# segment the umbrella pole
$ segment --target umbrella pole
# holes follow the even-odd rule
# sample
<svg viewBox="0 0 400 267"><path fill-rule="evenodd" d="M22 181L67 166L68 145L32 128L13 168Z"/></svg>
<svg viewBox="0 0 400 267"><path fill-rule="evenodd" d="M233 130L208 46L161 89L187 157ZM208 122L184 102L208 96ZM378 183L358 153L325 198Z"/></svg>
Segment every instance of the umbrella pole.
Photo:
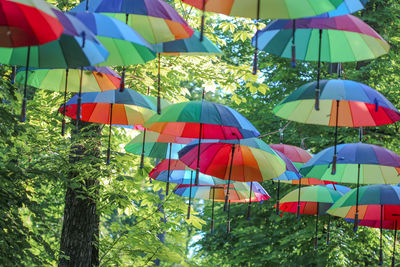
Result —
<svg viewBox="0 0 400 267"><path fill-rule="evenodd" d="M144 160L145 150L146 134L147 130L145 128L144 130L143 136L142 147L142 151L141 156L140 167L138 168L143 169L144 167Z"/></svg>
<svg viewBox="0 0 400 267"><path fill-rule="evenodd" d="M253 63L253 75L255 75L257 74L258 62L258 23L259 19L260 5L260 0L257 0L257 5L256 22L256 27L255 44L255 49Z"/></svg>
<svg viewBox="0 0 400 267"><path fill-rule="evenodd" d="M27 54L26 66L25 75L24 87L23 96L23 100L22 104L21 117L20 122L25 122L26 118L26 113L27 95L27 85L29 72L30 54L31 47L29 46L28 45Z"/></svg>
<svg viewBox="0 0 400 267"><path fill-rule="evenodd" d="M110 122L109 133L108 143L107 156L107 165L111 164L110 163L111 146L111 141L112 125L113 108L113 103L111 103L110 108L110 119L109 124Z"/></svg>
<svg viewBox="0 0 400 267"><path fill-rule="evenodd" d="M200 39L201 43L203 40L204 31L205 19L205 3L206 5L205 1L207 0L202 0L202 11L201 24Z"/></svg>
<svg viewBox="0 0 400 267"><path fill-rule="evenodd" d="M228 216L227 225L227 234L231 233L230 232L230 222L231 224L230 217L230 206L231 202L229 199L228 206L228 213L227 218Z"/></svg>
<svg viewBox="0 0 400 267"><path fill-rule="evenodd" d="M229 192L230 188L231 178L233 163L235 148L235 144L233 144L232 147L232 153L231 151L232 156L230 165L229 174L228 182L227 187L228 187L227 190L226 197L225 195L224 211L226 211L227 206L229 198Z"/></svg>
<svg viewBox="0 0 400 267"><path fill-rule="evenodd" d="M158 76L157 81L158 85L157 98L157 113L160 114L161 114L161 98L160 94L161 88L161 56L159 52L158 55Z"/></svg>
<svg viewBox="0 0 400 267"><path fill-rule="evenodd" d="M314 245L314 249L317 249L318 243L318 227L319 211L319 202L317 202L317 212L316 217L315 234Z"/></svg>
<svg viewBox="0 0 400 267"><path fill-rule="evenodd" d="M319 106L320 88L320 81L321 63L321 53L322 33L322 29L320 29L319 32L319 44L318 57L318 61L317 78L317 86L315 92L315 110L319 111Z"/></svg>
<svg viewBox="0 0 400 267"><path fill-rule="evenodd" d="M79 122L81 115L81 111L82 93L82 89L83 71L83 67L81 67L80 81L78 97L77 106L76 124L76 129L78 133L79 131Z"/></svg>
<svg viewBox="0 0 400 267"><path fill-rule="evenodd" d="M61 133L63 137L65 134L65 130L66 122L65 118L66 108L66 102L68 86L68 82L69 70L67 67L66 71L66 75L65 88L64 95L63 112L62 128L62 132Z"/></svg>
<svg viewBox="0 0 400 267"><path fill-rule="evenodd" d="M339 109L339 105L340 101L338 100L336 100L337 105L336 110L336 116L335 133L334 150L333 160L331 173L332 175L336 174L336 170L337 156L337 146L338 128L338 123Z"/></svg>
<svg viewBox="0 0 400 267"><path fill-rule="evenodd" d="M251 209L252 197L252 192L253 182L250 182L250 192L249 201L248 208L247 219L250 220Z"/></svg>
<svg viewBox="0 0 400 267"><path fill-rule="evenodd" d="M121 77L119 92L123 92L125 87L125 75L126 69L124 65L123 67Z"/></svg>
<svg viewBox="0 0 400 267"><path fill-rule="evenodd" d="M279 203L280 197L280 180L278 180L277 185L278 183L277 188L277 197L276 210L276 214L279 215L279 205L280 201Z"/></svg>
<svg viewBox="0 0 400 267"><path fill-rule="evenodd" d="M199 135L198 144L197 162L196 171L195 181L195 185L198 185L199 183L199 178L200 162L200 157L201 147L201 143L202 131L203 125L204 124L200 123Z"/></svg>
<svg viewBox="0 0 400 267"><path fill-rule="evenodd" d="M383 205L381 205L381 209L380 226L380 243L379 260L380 260L379 265L382 265L383 263L383 257L382 244L382 240L383 224Z"/></svg>
<svg viewBox="0 0 400 267"><path fill-rule="evenodd" d="M189 194L189 202L188 206L187 219L190 219L191 204L192 194L192 185L193 171L191 171L190 183Z"/></svg>
<svg viewBox="0 0 400 267"><path fill-rule="evenodd" d="M328 246L330 243L330 227L331 217L328 213L328 220L327 235L327 240L326 242Z"/></svg>
<svg viewBox="0 0 400 267"><path fill-rule="evenodd" d="M354 232L356 232L358 228L358 212L359 194L359 187L360 171L360 164L358 164L357 179L357 183L356 200L356 210L354 220Z"/></svg>
<svg viewBox="0 0 400 267"><path fill-rule="evenodd" d="M298 199L297 214L297 219L301 218L300 217L300 202L301 186L301 177L299 180L299 188Z"/></svg>
<svg viewBox="0 0 400 267"><path fill-rule="evenodd" d="M292 41L291 54L292 52L291 63L292 67L295 68L296 66L296 56L295 49L296 51L295 46L295 37L296 25L296 21L294 18L293 22L292 37Z"/></svg>
<svg viewBox="0 0 400 267"><path fill-rule="evenodd" d="M214 231L214 213L215 197L215 187L213 187L213 191L212 204L212 208L211 223L211 233L215 232Z"/></svg>
<svg viewBox="0 0 400 267"><path fill-rule="evenodd" d="M169 151L168 164L167 179L166 190L166 194L167 196L169 192L170 176L170 169L171 159L172 143L169 143Z"/></svg>
<svg viewBox="0 0 400 267"><path fill-rule="evenodd" d="M392 261L392 267L396 266L395 265L395 254L396 250L397 234L397 221L396 219L395 224L394 240L393 248Z"/></svg>

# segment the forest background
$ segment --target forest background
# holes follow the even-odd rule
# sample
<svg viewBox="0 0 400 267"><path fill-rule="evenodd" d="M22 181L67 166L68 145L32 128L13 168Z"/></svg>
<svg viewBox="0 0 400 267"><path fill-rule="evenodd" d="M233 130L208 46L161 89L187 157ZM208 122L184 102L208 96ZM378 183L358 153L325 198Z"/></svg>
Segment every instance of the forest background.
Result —
<svg viewBox="0 0 400 267"><path fill-rule="evenodd" d="M216 226L214 234L210 233L210 202L195 201L193 217L186 221L187 206L184 199L173 194L164 197L164 184L156 182L150 183L147 175L155 164L154 160L146 159L144 169L138 169L140 157L124 153L123 147L130 139L129 130L113 127L111 166L104 164L108 126L87 123L80 134L64 137L60 136L61 116L57 112L63 98L62 94L30 88L27 123L19 123L21 96L21 87L10 82L11 67L0 66L0 192L0 266L73 266L72 259L83 266L265 266L270 265L293 266L372 266L378 263L379 230L362 227L355 235L352 230L352 225L340 219L333 219L330 245L323 244L327 228L327 218L322 218L319 248L313 250L314 218L308 215L296 220L294 215L286 214L281 217L274 213L276 186L270 182L262 183L273 198L261 204L253 203L251 220L246 220L247 204L232 205L232 233L226 234L226 216L222 211L222 204L216 206ZM255 21L214 15L206 18L205 35L223 50L222 57L161 57L162 95L172 103L200 99L202 87L206 89L206 99L230 106L248 118L262 134L273 133L262 139L269 144L280 142L279 130L288 122L273 115L272 108L297 87L316 78L316 63L298 62L297 67L292 69L289 60L263 53L259 54L259 73L255 76L250 73L254 50L250 42L256 30ZM400 107L400 2L396 0L372 0L367 4L366 9L355 14L375 29L392 46L389 53L373 61L343 64L344 78L364 83L384 94L395 106ZM290 123L282 134L284 143L300 146L314 153L333 144L333 128ZM157 67L156 60L143 65L131 66L127 71L127 86L142 93L156 94ZM383 146L400 154L398 125L393 125L364 129L364 142ZM176 0L168 2L195 28L199 29L201 13ZM339 143L358 142L358 129L344 128L339 130ZM390 231L384 231L384 254L387 262L391 255L393 235ZM80 1L48 0L66 12ZM337 73L329 73L329 64L322 64L322 78L337 78ZM295 188L290 185L281 185L281 196ZM259 27L266 25L270 21L261 21ZM78 253L71 248L81 246ZM78 152L78 156L72 157L72 152ZM74 128L70 122L69 133Z"/></svg>

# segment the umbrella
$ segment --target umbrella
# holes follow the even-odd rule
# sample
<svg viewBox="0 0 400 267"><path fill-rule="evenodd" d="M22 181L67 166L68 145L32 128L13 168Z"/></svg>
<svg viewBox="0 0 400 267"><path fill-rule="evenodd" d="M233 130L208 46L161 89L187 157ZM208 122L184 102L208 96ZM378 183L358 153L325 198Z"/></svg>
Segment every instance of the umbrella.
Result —
<svg viewBox="0 0 400 267"><path fill-rule="evenodd" d="M327 212L331 215L346 218L353 219L357 222L359 218L363 224L369 226L374 227L378 226L376 222L379 222L380 234L380 251L379 255L380 265L383 265L382 240L383 221L392 221L395 225L389 228L398 230L397 224L400 214L400 189L398 186L378 184L376 185L369 185L354 189L347 193L332 206ZM393 256L392 261L394 267L394 258ZM367 222L369 221L376 221L374 222Z"/></svg>
<svg viewBox="0 0 400 267"><path fill-rule="evenodd" d="M314 247L317 248L318 236L318 219L319 215L325 215L327 210L337 201L342 197L342 193L333 189L323 186L313 186L305 187L299 194L299 189L292 191L285 196L281 200L280 208L283 212L296 213L298 212L298 195L300 194L300 213L310 215L316 215L316 227L314 243ZM327 243L329 243L329 238L330 218L329 216Z"/></svg>
<svg viewBox="0 0 400 267"><path fill-rule="evenodd" d="M344 15L330 18L308 18L293 20L278 20L274 21L256 35L258 38L258 45L253 41L253 45L266 52L286 58L290 58L294 61L294 54L297 59L308 61L318 61L317 83L315 89L315 109L319 111L320 75L320 71L321 61L333 63L338 62L350 62L374 59L388 53L390 46L379 34L368 25L357 17L350 15ZM296 47L294 45L296 39Z"/></svg>
<svg viewBox="0 0 400 267"><path fill-rule="evenodd" d="M122 125L142 125L146 119L154 114L155 107L152 101L145 96L131 89L126 88L124 91L116 90L112 90L101 92L91 92L83 93L82 96L81 111L82 109L80 120L95 123L110 124L107 155L107 163L109 165L111 149L111 129L113 124ZM76 120L77 116L78 103L79 96L75 94L65 105L60 107L59 111Z"/></svg>
<svg viewBox="0 0 400 267"><path fill-rule="evenodd" d="M193 34L193 30L189 26L185 20L168 4L161 0L87 0L82 2L71 10L73 12L79 12L88 11L98 13L104 13L109 16L123 21L138 32L142 37L152 44L171 41L178 39L184 39L188 38Z"/></svg>
<svg viewBox="0 0 400 267"><path fill-rule="evenodd" d="M0 47L17 47L41 45L55 40L59 38L63 31L63 27L52 9L56 9L42 0L25 0L21 1L9 0L0 0Z"/></svg>
<svg viewBox="0 0 400 267"><path fill-rule="evenodd" d="M150 130L169 135L191 138L198 138L199 145L202 139L236 139L256 137L260 135L256 128L244 117L236 111L226 106L219 104L206 101L204 99L201 101L195 101L179 103L171 105L165 108L163 114L153 116L145 123L144 127ZM199 167L197 165L195 182L197 185L199 171ZM198 158L200 155L198 151Z"/></svg>
<svg viewBox="0 0 400 267"><path fill-rule="evenodd" d="M342 183L357 183L357 193L360 184L390 184L399 183L400 179L400 157L392 151L379 146L361 143L351 143L337 146L337 162L335 175L331 173L332 158L334 151L333 147L328 148L318 153L300 169L300 173L305 176L318 178L322 180L332 181ZM355 221L354 230L357 231L358 213L358 200L356 206Z"/></svg>
<svg viewBox="0 0 400 267"><path fill-rule="evenodd" d="M278 184L277 189L277 196L276 213L279 214L279 204L280 194L279 196L280 190L280 181L283 180L291 181L292 180L297 180L301 178L301 176L297 169L289 158L285 156L286 155L279 151L274 149L274 150L283 161L285 162L286 166L286 170L283 174L278 177L273 179L273 181L277 181ZM299 189L301 186L300 184Z"/></svg>
<svg viewBox="0 0 400 267"><path fill-rule="evenodd" d="M118 20L108 16L100 14L85 12L77 12L72 14L86 25L96 36L103 44L110 53L110 54L106 61L99 64L101 66L123 66L122 78L120 85L120 90L124 90L125 72L125 66L131 65L142 64L155 58L155 53L152 47L143 37L130 27L124 23Z"/></svg>
<svg viewBox="0 0 400 267"><path fill-rule="evenodd" d="M192 187L188 185L179 185L174 189L174 193L181 196L187 197L198 198L206 200L212 200L212 207L211 230L213 233L214 223L214 205L215 201L220 202L225 201L227 195L229 195L229 207L231 202L234 203L249 203L249 206L253 202L261 202L270 198L270 197L263 187L257 182L248 182L246 183L234 183L225 185L209 186L200 186L200 185ZM231 232L230 231L230 213L228 208L228 214L227 233Z"/></svg>
<svg viewBox="0 0 400 267"><path fill-rule="evenodd" d="M173 159L162 160L149 174L149 177L155 180L170 183L182 184L189 185L189 187L193 187L194 170L187 167L184 163L179 160ZM227 184L227 181L214 177L204 174L200 173L198 185L204 185L211 186L223 184ZM191 194L189 194L189 198L188 213L187 218L190 219Z"/></svg>
<svg viewBox="0 0 400 267"><path fill-rule="evenodd" d="M219 55L223 53L216 45L206 38L202 41L200 41L200 33L196 31L190 38L155 44L154 48L158 54L158 99L160 98L161 82L161 76L160 72L161 68L161 55L168 56L204 56ZM158 114L161 114L161 108L162 107L158 106Z"/></svg>
<svg viewBox="0 0 400 267"><path fill-rule="evenodd" d="M125 150L130 153L141 155L141 167L143 163L144 156L161 159L168 158L168 169L166 189L166 195L168 195L169 189L169 173L171 169L170 166L172 159L178 159L178 151L182 149L188 143L192 142L192 139L170 136L160 134L155 132L150 132L145 131L141 132L125 146Z"/></svg>
<svg viewBox="0 0 400 267"><path fill-rule="evenodd" d="M64 104L66 103L67 91L72 92L78 92L81 87L83 92L95 92L111 90L119 88L120 82L121 80L118 74L108 67L84 67L82 72L81 68L77 69L30 69L28 72L27 85L37 88L54 91L64 91ZM26 78L26 71L18 71L14 80L18 83L23 83ZM63 111L62 132L63 136L65 132L65 111ZM82 85L80 87L81 80L82 75Z"/></svg>
<svg viewBox="0 0 400 267"><path fill-rule="evenodd" d="M375 126L394 123L400 119L400 113L381 93L364 84L346 80L334 79L332 80L323 80L320 82L321 88L320 100L322 104L320 111L315 111L313 107L314 104L313 95L314 90L319 86L317 82L308 83L300 87L277 105L274 109L275 115L286 119L303 123L331 126L335 126L335 148L337 143L337 127L352 127ZM333 172L335 169L337 156L335 151L333 161Z"/></svg>
<svg viewBox="0 0 400 267"><path fill-rule="evenodd" d="M201 23L201 32L203 32L205 16L204 18L204 12L207 11L238 17L245 17L255 19L258 21L260 18L269 19L274 19L278 18L283 19L291 19L315 16L337 8L344 0L324 0L316 1L300 0L296 1L284 0L234 0L230 1L214 0L204 0L200 1L194 0L184 0L182 1L203 11ZM256 74L257 68L257 61L258 45L256 45L253 70L253 74ZM256 44L258 41L258 33L256 33Z"/></svg>
<svg viewBox="0 0 400 267"><path fill-rule="evenodd" d="M29 67L40 68L75 68L95 65L105 60L108 56L108 52L87 27L76 18L68 14L63 13L57 10L53 10L57 17L64 27L64 32L58 40L39 46L12 48L0 48L0 63L21 66L26 66L26 72L25 77L27 78L24 84L24 92L21 121L25 121L27 87L27 83Z"/></svg>
<svg viewBox="0 0 400 267"><path fill-rule="evenodd" d="M291 145L284 144L271 144L270 147L275 150L281 158L285 161L287 167L287 171L282 175L274 180L278 180L278 193L276 211L278 215L279 211L279 195L280 183L283 179L286 183L290 183L295 182L292 180L297 180L299 185L299 193L301 189L301 180L302 178L298 171L299 168L312 157L310 153L303 149L299 147ZM297 216L299 218L300 214L299 212ZM281 154L278 153L279 151ZM280 155L283 154L284 156Z"/></svg>
<svg viewBox="0 0 400 267"><path fill-rule="evenodd" d="M195 141L187 145L179 152L179 159L192 169L198 168L200 172L222 179L228 180L228 188L225 201L225 208L228 203L229 197L229 185L231 180L243 182L270 180L279 176L284 173L286 166L282 159L265 143L261 140L256 138L247 138L249 139L225 140L205 140L200 144Z"/></svg>

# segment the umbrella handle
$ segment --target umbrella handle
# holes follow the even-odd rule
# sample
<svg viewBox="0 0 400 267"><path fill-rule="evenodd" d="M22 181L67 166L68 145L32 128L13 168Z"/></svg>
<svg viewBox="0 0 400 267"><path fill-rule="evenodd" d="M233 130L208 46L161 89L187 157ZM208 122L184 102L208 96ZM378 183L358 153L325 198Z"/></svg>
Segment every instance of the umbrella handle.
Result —
<svg viewBox="0 0 400 267"><path fill-rule="evenodd" d="M23 99L21 111L21 117L20 122L25 122L26 118L26 114L27 90L27 86L29 70L30 56L30 52L31 48L32 47L28 46L27 55L26 66L25 75L24 88L23 95Z"/></svg>
<svg viewBox="0 0 400 267"><path fill-rule="evenodd" d="M144 154L141 154L141 159L139 168L142 169L144 168Z"/></svg>
<svg viewBox="0 0 400 267"><path fill-rule="evenodd" d="M296 22L295 18L293 21L292 38L291 55L291 65L294 69L296 66L296 57L295 38Z"/></svg>
<svg viewBox="0 0 400 267"><path fill-rule="evenodd" d="M124 92L125 86L125 74L126 70L124 65L123 68L121 78L119 92Z"/></svg>
<svg viewBox="0 0 400 267"><path fill-rule="evenodd" d="M157 114L161 115L161 56L159 52L158 55L158 73L157 84L158 82L157 88L158 86L157 95Z"/></svg>
<svg viewBox="0 0 400 267"><path fill-rule="evenodd" d="M354 224L354 228L353 226L354 233L356 233L358 229L358 214L356 211L355 215Z"/></svg>
<svg viewBox="0 0 400 267"><path fill-rule="evenodd" d="M202 0L202 10L201 25L200 38L200 42L204 41L203 40L204 31L205 19L205 1L207 0Z"/></svg>
<svg viewBox="0 0 400 267"><path fill-rule="evenodd" d="M337 163L336 165L337 161L337 157L336 153L333 157L333 158L332 166L331 175L335 175L336 173L336 167Z"/></svg>
<svg viewBox="0 0 400 267"><path fill-rule="evenodd" d="M250 220L251 212L251 203L249 203L248 208L247 216L247 220Z"/></svg>
<svg viewBox="0 0 400 267"><path fill-rule="evenodd" d="M331 218L329 214L328 216L328 220L327 235L327 239L326 244L329 245L330 243L330 224Z"/></svg>

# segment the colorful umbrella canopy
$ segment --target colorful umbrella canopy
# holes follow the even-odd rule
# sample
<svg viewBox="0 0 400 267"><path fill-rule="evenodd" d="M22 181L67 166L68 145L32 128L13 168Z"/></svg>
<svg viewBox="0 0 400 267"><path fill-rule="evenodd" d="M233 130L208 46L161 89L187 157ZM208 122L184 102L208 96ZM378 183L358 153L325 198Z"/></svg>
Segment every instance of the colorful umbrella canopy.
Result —
<svg viewBox="0 0 400 267"><path fill-rule="evenodd" d="M182 161L174 159L170 161L166 159L157 164L156 167L149 173L149 177L155 180L160 181L167 182L169 178L169 183L181 184L188 185L193 184L195 170L192 169L185 165ZM199 180L199 185L210 186L218 185L227 183L227 180L220 179L215 177L200 173ZM168 175L168 168L170 168L170 171Z"/></svg>
<svg viewBox="0 0 400 267"><path fill-rule="evenodd" d="M183 196L192 198L198 198L208 200L212 200L211 232L213 232L214 226L214 205L215 201L226 201L227 196L229 199L229 203L227 227L227 233L231 232L230 231L230 202L239 203L249 203L248 210L248 219L250 215L250 208L252 202L261 202L270 198L270 197L263 187L257 182L249 182L247 183L235 183L223 185L211 186L199 186L179 185L174 189L174 193ZM234 192L231 196L230 192Z"/></svg>
<svg viewBox="0 0 400 267"><path fill-rule="evenodd" d="M344 0L328 0L314 1L302 0L298 1L282 0L234 0L230 1L214 0L205 0L201 1L191 0L183 0L183 2L195 7L198 9L209 12L213 12L236 17L245 17L255 19L263 18L266 19L274 19L279 18L283 19L294 18L300 18L314 16L336 9Z"/></svg>
<svg viewBox="0 0 400 267"><path fill-rule="evenodd" d="M320 97L321 107L319 111L314 111L314 93L318 82L310 82L298 88L275 107L273 111L279 117L302 123L330 126L349 127L380 126L378 125L390 124L400 120L400 113L381 93L364 84L348 80L334 79L330 80L320 80Z"/></svg>
<svg viewBox="0 0 400 267"><path fill-rule="evenodd" d="M160 55L173 56L204 56L219 55L223 52L214 44L210 40L206 38L201 41L199 32L195 31L193 35L189 38L156 44L155 43L154 48L158 54L158 99L160 99L161 83L161 59ZM161 114L161 108L162 107L158 106L158 114Z"/></svg>
<svg viewBox="0 0 400 267"><path fill-rule="evenodd" d="M333 80L322 80L319 86L318 82L313 82L305 84L297 89L274 108L274 113L278 116L287 119L303 123L331 126L335 126L335 149L337 142L337 127L351 127L376 126L393 123L400 120L400 113L384 96L375 90L364 84L346 80L335 79ZM314 110L314 101L313 92L318 90L319 100L322 104L320 110ZM333 172L335 169L337 156L335 150L333 161ZM319 91L318 86L322 87Z"/></svg>
<svg viewBox="0 0 400 267"><path fill-rule="evenodd" d="M80 120L96 123L110 124L107 157L107 163L109 164L111 148L110 149L111 135L111 129L113 124L124 125L132 125L141 124L154 113L155 107L152 101L145 96L131 89L126 88L124 91L117 90L113 90L101 92L92 92L82 93L81 114ZM74 95L66 104L58 109L62 114L65 109L65 114L69 117L76 119L77 117L79 95Z"/></svg>
<svg viewBox="0 0 400 267"><path fill-rule="evenodd" d="M95 65L107 59L109 53L86 26L73 16L61 12L57 10L53 10L57 17L64 27L64 32L58 40L39 46L12 48L0 48L0 63L22 66L26 65L26 78L28 78L28 71L29 67L42 68L75 68ZM27 88L26 82L24 85L24 95L22 109L22 117L21 121L25 121L26 100Z"/></svg>
<svg viewBox="0 0 400 267"><path fill-rule="evenodd" d="M52 9L56 9L42 0L24 0L20 1L10 0L0 0L0 47L12 47L35 46L44 44L55 40L59 38L63 31L63 27Z"/></svg>
<svg viewBox="0 0 400 267"><path fill-rule="evenodd" d="M291 47L293 39L293 26L295 26L295 35L296 47L295 54L297 59L308 61L318 61L319 57L319 40L321 36L321 51L320 60L324 62L349 62L366 60L376 58L385 54L389 51L389 44L374 30L368 25L360 19L351 15L345 15L329 18L321 17L296 19L294 24L294 20L275 20L258 33L258 49L286 58L292 58ZM252 44L255 45L255 39Z"/></svg>
<svg viewBox="0 0 400 267"><path fill-rule="evenodd" d="M101 66L123 66L140 64L151 60L155 58L155 53L153 48L140 34L124 23L118 20L108 16L100 14L85 12L79 12L77 13L71 13L89 28L96 36L110 53L110 54L106 61L99 64Z"/></svg>
<svg viewBox="0 0 400 267"><path fill-rule="evenodd" d="M193 169L199 170L199 172L222 179L228 180L228 190L225 203L225 210L228 203L229 193L229 185L231 180L243 182L254 181L260 181L269 180L278 177L283 174L286 168L285 164L281 158L265 143L261 140L256 138L248 138L250 139L227 140L204 140L200 144L196 141L189 144L178 152L180 160ZM197 180L194 184L198 184Z"/></svg>
<svg viewBox="0 0 400 267"><path fill-rule="evenodd" d="M323 180L345 183L376 184L395 184L400 182L400 157L395 153L385 148L374 145L361 143L350 143L348 144L341 144L337 146L337 158L336 174L331 173L332 158L334 151L334 147L330 147L321 151L316 155L300 169L300 173L304 176L309 177L314 177Z"/></svg>
<svg viewBox="0 0 400 267"><path fill-rule="evenodd" d="M185 20L167 3L161 0L87 0L82 2L70 11L75 12L81 12L88 11L98 13L102 13L120 20L124 22L134 29L145 39L151 43L159 43L188 38L193 34L193 30L189 26Z"/></svg>
<svg viewBox="0 0 400 267"><path fill-rule="evenodd" d="M381 240L380 245L380 264L383 265L382 240L383 221L395 221L396 224L400 217L400 187L391 185L385 185L379 184L377 185L372 185L360 187L359 189L354 189L347 193L332 206L327 212L331 215L346 218L354 219L356 224L358 223L358 219L370 221L379 221L380 223ZM359 209L359 213L357 216L357 209ZM397 229L396 225L393 229Z"/></svg>
<svg viewBox="0 0 400 267"><path fill-rule="evenodd" d="M292 64L294 67L296 58L301 60L312 61L318 61L318 65L315 109L319 110L319 86L321 62L346 62L359 61L373 59L388 53L390 46L383 38L368 25L357 17L350 15L341 16L329 18L319 17L294 20L277 20L268 25L265 29L256 33L255 40L253 38L253 43L257 48L276 55L287 58L292 58Z"/></svg>
<svg viewBox="0 0 400 267"><path fill-rule="evenodd" d="M312 155L307 151L299 147L291 145L285 144L270 144L270 147L276 151L278 151L282 153L293 163L296 168L299 168L303 166L308 160L312 158Z"/></svg>
<svg viewBox="0 0 400 267"><path fill-rule="evenodd" d="M191 138L212 139L236 139L256 137L260 135L256 128L244 117L233 109L223 105L206 101L193 101L169 105L164 110L163 114L159 115L155 115L148 120L143 126L150 130L169 135Z"/></svg>
<svg viewBox="0 0 400 267"><path fill-rule="evenodd" d="M302 189L302 192L298 189L292 191L282 198L281 201L280 208L283 212L298 213L299 207L300 207L300 214L316 215L316 229L314 243L315 248L317 247L318 233L318 219L319 215L325 215L327 210L337 201L342 197L342 193L333 189L323 186L310 186ZM330 218L329 216L328 230L327 243L329 243L329 238Z"/></svg>
<svg viewBox="0 0 400 267"><path fill-rule="evenodd" d="M279 196L280 190L280 181L283 180L288 180L288 181L300 179L302 177L301 176L297 169L289 158L284 155L286 154L284 154L278 150L273 149L284 162L285 162L286 166L286 170L283 174L278 177L273 179L273 181L277 181L278 186L277 187L277 196L276 213L279 214L279 204L280 194Z"/></svg>
<svg viewBox="0 0 400 267"><path fill-rule="evenodd" d="M331 171L331 158L334 152L333 146L318 153L299 170L305 176L315 177L324 180L346 183L357 183L357 193L360 184L394 184L400 182L400 157L390 150L374 145L360 143L342 144L337 147L337 165L334 175ZM358 216L358 201L356 204L356 216ZM358 219L356 219L354 227L355 231L357 230L357 223Z"/></svg>
<svg viewBox="0 0 400 267"><path fill-rule="evenodd" d="M270 180L279 176L285 172L286 167L284 162L266 143L259 139L253 138L248 139L230 140L203 140L200 146L200 172L206 174L222 179L244 182L253 181L259 181ZM179 152L179 159L192 169L195 169L197 165L197 150L199 149L197 141L190 143Z"/></svg>
<svg viewBox="0 0 400 267"><path fill-rule="evenodd" d="M320 180L321 179L303 177L299 179L287 180L280 180L281 183L285 183L295 185L321 185L336 184L336 182Z"/></svg>
<svg viewBox="0 0 400 267"><path fill-rule="evenodd" d="M333 184L329 184L325 185L327 188L334 189L336 191L338 191L342 193L343 194L345 194L353 189L350 188L342 185L331 183Z"/></svg>
<svg viewBox="0 0 400 267"><path fill-rule="evenodd" d="M170 183L183 184L193 186L193 181L195 178L195 171L186 166L183 162L175 159L162 160L149 174L149 177L158 181L167 182L167 189L169 184ZM224 180L204 174L200 173L199 178L198 185L214 186L228 183L228 181ZM187 218L190 219L191 196L190 194L189 197L188 213Z"/></svg>
<svg viewBox="0 0 400 267"><path fill-rule="evenodd" d="M83 92L96 92L109 90L113 90L119 88L120 82L121 80L118 74L111 69L106 67L84 67L82 72L82 69L30 69L28 72L28 79L26 76L26 70L22 69L16 73L15 81L18 83L24 83L27 78L27 85L37 88L55 91L64 91L64 108L66 103L67 92L78 92L80 87ZM63 112L62 131L63 136L65 132L65 109Z"/></svg>

